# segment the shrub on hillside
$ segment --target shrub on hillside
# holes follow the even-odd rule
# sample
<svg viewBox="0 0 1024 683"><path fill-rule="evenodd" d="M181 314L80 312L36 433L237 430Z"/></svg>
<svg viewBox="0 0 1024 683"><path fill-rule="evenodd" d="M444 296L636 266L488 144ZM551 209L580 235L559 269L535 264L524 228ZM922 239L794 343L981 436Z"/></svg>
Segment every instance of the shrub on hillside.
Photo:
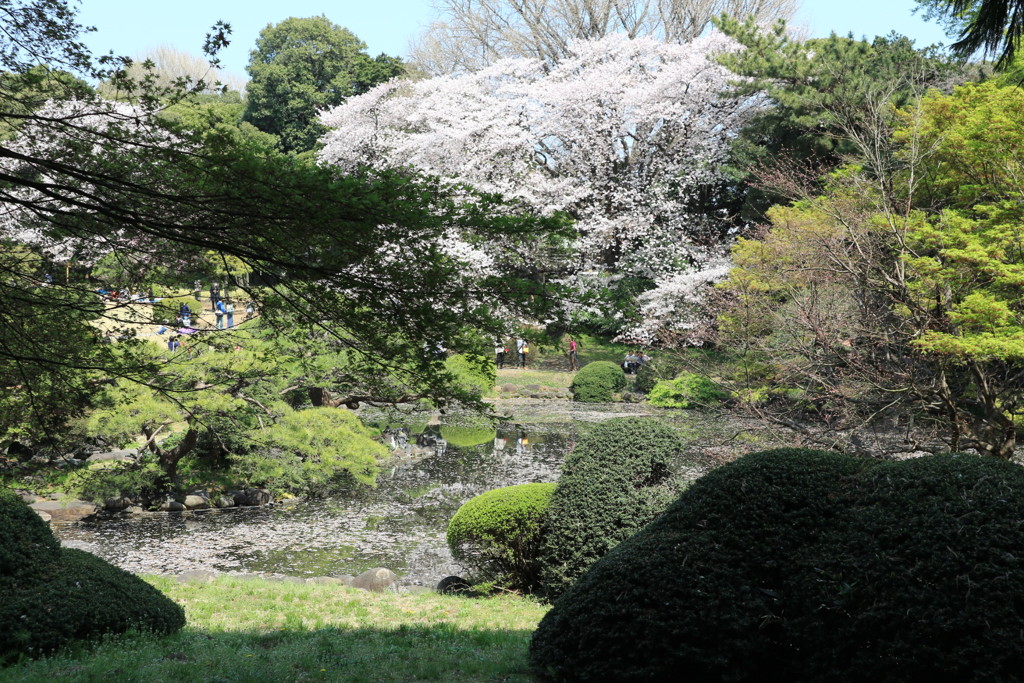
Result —
<svg viewBox="0 0 1024 683"><path fill-rule="evenodd" d="M659 407L676 408L690 408L701 405L707 405L718 401L723 397L723 393L713 381L705 376L683 371L676 379L658 381L648 393L647 401L651 404Z"/></svg>
<svg viewBox="0 0 1024 683"><path fill-rule="evenodd" d="M445 359L445 367L456 379L459 386L481 396L486 396L493 393L496 382L496 370L493 358L487 358L477 355L468 355L456 354Z"/></svg>
<svg viewBox="0 0 1024 683"><path fill-rule="evenodd" d="M544 519L542 546L539 558L542 592L549 599L556 599L595 561L646 524L663 510L674 495L671 479L672 467L681 449L680 439L669 427L649 419L616 418L597 425L581 438L567 458Z"/></svg>
<svg viewBox="0 0 1024 683"><path fill-rule="evenodd" d="M152 313L154 322L158 324L171 325L173 324L183 303L187 303L190 307L192 324L194 325L203 311L202 306L197 300L190 296L177 296L179 297L165 298L153 304Z"/></svg>
<svg viewBox="0 0 1024 683"><path fill-rule="evenodd" d="M626 379L622 368L614 363L606 361L598 361L589 363L581 368L574 377L571 387L574 400L581 402L605 402L613 400L613 394L626 386Z"/></svg>
<svg viewBox="0 0 1024 683"><path fill-rule="evenodd" d="M21 501L9 495L0 495L0 580L3 598L0 602L0 663L14 659L21 655L36 656L53 651L73 641L97 638L104 635L122 633L130 629L167 633L180 629L186 623L182 608L140 579L88 553L73 549L62 549L44 522ZM10 534L9 523L18 523L17 534Z"/></svg>
<svg viewBox="0 0 1024 683"><path fill-rule="evenodd" d="M555 483L529 483L492 490L473 498L462 505L450 521L447 532L447 543L455 559L474 572L474 579L497 582L501 586L516 590L533 591L537 586L537 570L536 559L539 548L542 517L549 503L555 487Z"/></svg>
<svg viewBox="0 0 1024 683"><path fill-rule="evenodd" d="M278 421L260 433L258 446L250 450L231 455L232 471L248 485L266 487L279 490L321 493L343 484L374 485L381 463L390 455L388 449L374 438L377 434L350 411L333 407L314 407L285 413Z"/></svg>
<svg viewBox="0 0 1024 683"><path fill-rule="evenodd" d="M1017 680L1024 667L1024 638L1019 627L1024 617L1024 564L1018 559L1024 543L1024 469L1005 462L973 456L934 456L894 463L879 463L820 451L780 450L749 455L700 478L662 516L603 558L563 596L540 624L531 644L531 667L540 675L577 680L677 680L682 671L688 680L837 680L858 681L949 680L968 681Z"/></svg>

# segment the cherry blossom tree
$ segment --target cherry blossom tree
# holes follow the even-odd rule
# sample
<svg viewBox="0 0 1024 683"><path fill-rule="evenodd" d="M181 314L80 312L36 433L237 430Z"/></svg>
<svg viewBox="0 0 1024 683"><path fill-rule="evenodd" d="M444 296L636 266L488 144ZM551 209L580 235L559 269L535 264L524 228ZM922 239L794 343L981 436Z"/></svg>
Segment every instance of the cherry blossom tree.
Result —
<svg viewBox="0 0 1024 683"><path fill-rule="evenodd" d="M564 58L552 66L538 59L507 59L474 73L419 81L393 80L322 115L330 131L323 141L322 161L349 170L367 166L378 169L409 167L481 190L522 201L549 215L562 212L574 219L578 235L573 273L582 281L611 285L623 278L642 278L654 292L645 295L644 306L652 316L637 332L649 339L657 333L652 319L675 320L673 301L691 300L694 293L680 294L680 274L692 285L720 274L730 224L727 216L708 208L725 183L722 170L731 136L765 103L758 96L736 97L725 92L735 76L713 59L716 54L737 49L735 43L716 31L683 45L617 35L575 43ZM620 331L631 329L625 320Z"/></svg>

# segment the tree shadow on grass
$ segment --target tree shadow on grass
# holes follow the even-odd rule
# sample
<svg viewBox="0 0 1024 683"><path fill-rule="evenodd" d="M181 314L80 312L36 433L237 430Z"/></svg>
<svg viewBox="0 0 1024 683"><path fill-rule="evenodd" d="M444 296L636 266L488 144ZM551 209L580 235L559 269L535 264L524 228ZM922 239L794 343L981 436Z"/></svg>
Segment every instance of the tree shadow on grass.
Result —
<svg viewBox="0 0 1024 683"><path fill-rule="evenodd" d="M25 682L76 681L151 681L199 683L274 683L286 681L344 681L348 682L409 681L535 681L527 669L527 650L532 630L464 630L445 624L401 626L397 630L332 626L316 629L285 627L267 631L210 631L188 627L176 635L158 637L141 633L109 638L99 644L79 645L41 660L21 662L0 670L0 680Z"/></svg>

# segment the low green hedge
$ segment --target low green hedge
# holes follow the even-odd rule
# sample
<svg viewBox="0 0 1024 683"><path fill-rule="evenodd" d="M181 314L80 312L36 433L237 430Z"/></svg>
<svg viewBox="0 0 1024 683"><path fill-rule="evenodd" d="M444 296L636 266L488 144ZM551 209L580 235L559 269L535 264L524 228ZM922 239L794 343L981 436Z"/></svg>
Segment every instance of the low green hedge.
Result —
<svg viewBox="0 0 1024 683"><path fill-rule="evenodd" d="M623 389L626 385L626 379L623 369L616 364L608 361L595 361L583 366L574 377L571 386L574 400L581 402L606 402L614 400L613 394Z"/></svg>
<svg viewBox="0 0 1024 683"><path fill-rule="evenodd" d="M701 478L655 521L601 559L555 605L539 625L531 645L531 666L538 675L563 680L689 680L998 681L1019 680L1024 667L1024 572L1024 468L976 456L934 456L889 464L824 452L785 449L748 455Z"/></svg>
<svg viewBox="0 0 1024 683"><path fill-rule="evenodd" d="M454 558L473 571L475 580L492 581L509 589L532 591L537 587L537 568L536 559L540 544L541 520L555 488L555 483L530 483L492 490L473 498L462 505L450 521L447 532L447 542Z"/></svg>

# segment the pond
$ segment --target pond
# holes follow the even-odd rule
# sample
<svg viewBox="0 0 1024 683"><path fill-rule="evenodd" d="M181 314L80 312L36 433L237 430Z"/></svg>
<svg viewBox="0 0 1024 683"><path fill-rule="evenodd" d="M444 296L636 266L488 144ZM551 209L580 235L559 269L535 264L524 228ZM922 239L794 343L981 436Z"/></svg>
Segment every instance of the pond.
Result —
<svg viewBox="0 0 1024 683"><path fill-rule="evenodd" d="M139 573L177 573L192 569L305 577L356 574L373 567L389 567L407 584L433 585L442 577L463 572L450 557L444 538L448 521L463 502L488 490L520 483L556 481L564 457L586 425L623 414L646 415L652 411L624 404L591 405L581 409L568 402L548 402L547 406L518 406L514 418L491 425L454 426L426 418L391 436L405 454L380 473L377 488L285 506L110 518L54 528L61 540L84 542L94 552L122 568ZM703 468L689 464L695 477Z"/></svg>

